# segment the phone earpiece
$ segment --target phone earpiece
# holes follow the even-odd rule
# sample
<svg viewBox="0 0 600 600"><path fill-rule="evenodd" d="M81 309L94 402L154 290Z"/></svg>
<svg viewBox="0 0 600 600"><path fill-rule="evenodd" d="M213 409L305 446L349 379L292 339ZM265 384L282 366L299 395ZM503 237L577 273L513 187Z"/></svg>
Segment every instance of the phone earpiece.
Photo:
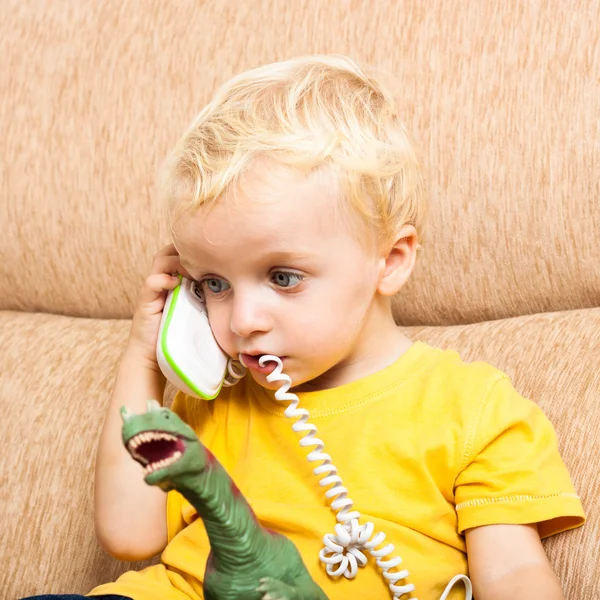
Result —
<svg viewBox="0 0 600 600"><path fill-rule="evenodd" d="M204 304L205 304L205 298L203 290L202 292L201 284L195 281L191 281L190 288L191 286L191 290L196 297Z"/></svg>

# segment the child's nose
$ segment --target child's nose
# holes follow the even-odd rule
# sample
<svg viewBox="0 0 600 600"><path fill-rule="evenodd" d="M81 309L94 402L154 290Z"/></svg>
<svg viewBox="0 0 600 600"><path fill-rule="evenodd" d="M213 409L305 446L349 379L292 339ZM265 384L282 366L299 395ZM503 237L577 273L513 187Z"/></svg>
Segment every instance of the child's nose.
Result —
<svg viewBox="0 0 600 600"><path fill-rule="evenodd" d="M266 332L271 328L270 319L267 313L266 308L259 298L252 297L250 294L240 294L238 293L234 299L230 325L231 331L235 334L241 337L248 337L253 334L259 332Z"/></svg>

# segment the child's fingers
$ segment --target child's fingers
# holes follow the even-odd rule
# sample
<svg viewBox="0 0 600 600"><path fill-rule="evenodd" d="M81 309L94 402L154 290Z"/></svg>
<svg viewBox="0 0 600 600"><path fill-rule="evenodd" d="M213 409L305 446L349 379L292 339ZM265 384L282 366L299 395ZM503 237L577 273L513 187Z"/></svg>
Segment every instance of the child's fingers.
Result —
<svg viewBox="0 0 600 600"><path fill-rule="evenodd" d="M177 275L171 275L167 273L151 274L146 280L146 285L152 292L159 293L165 290L171 290L181 283Z"/></svg>
<svg viewBox="0 0 600 600"><path fill-rule="evenodd" d="M151 274L145 281L140 292L139 303L144 304L151 303L165 294L162 293L165 291L174 289L180 282L178 276L172 276L166 273Z"/></svg>
<svg viewBox="0 0 600 600"><path fill-rule="evenodd" d="M155 255L152 268L152 273L179 273L188 279L192 279L191 275L183 268L178 254L173 245L164 248Z"/></svg>
<svg viewBox="0 0 600 600"><path fill-rule="evenodd" d="M180 264L179 256L175 255L176 256L160 256L155 258L152 268L151 274L160 274L162 273L175 274L179 273L182 268Z"/></svg>

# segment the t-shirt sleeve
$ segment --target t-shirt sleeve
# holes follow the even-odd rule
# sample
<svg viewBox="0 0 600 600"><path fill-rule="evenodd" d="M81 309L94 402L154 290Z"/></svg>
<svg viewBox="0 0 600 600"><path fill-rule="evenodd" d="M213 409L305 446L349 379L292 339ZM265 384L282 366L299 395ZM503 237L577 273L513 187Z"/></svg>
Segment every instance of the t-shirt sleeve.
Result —
<svg viewBox="0 0 600 600"><path fill-rule="evenodd" d="M504 375L493 385L489 394L478 406L466 439L464 466L456 480L455 497L459 534L472 527L496 524L538 524L540 536L545 537L582 525L585 519L583 508L559 453L554 427L535 403L522 397Z"/></svg>

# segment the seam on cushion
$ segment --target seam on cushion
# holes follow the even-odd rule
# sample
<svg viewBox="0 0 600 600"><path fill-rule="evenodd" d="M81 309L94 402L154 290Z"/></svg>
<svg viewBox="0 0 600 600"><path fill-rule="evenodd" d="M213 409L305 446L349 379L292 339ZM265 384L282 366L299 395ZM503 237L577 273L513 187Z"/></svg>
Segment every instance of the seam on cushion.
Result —
<svg viewBox="0 0 600 600"><path fill-rule="evenodd" d="M489 400L492 390L499 382L508 378L505 374L501 373L486 386L483 390L477 406L475 416L466 436L465 437L465 443L463 451L463 456L461 464L459 468L457 478L471 460L475 439L478 433L483 411ZM454 485L456 486L456 480Z"/></svg>
<svg viewBox="0 0 600 600"><path fill-rule="evenodd" d="M495 498L482 498L474 499L462 502L456 505L455 510L458 511L467 508L492 504L506 504L520 502L527 502L537 500L542 500L558 498L567 498L581 499L576 493L561 492L552 494L538 496L526 495L518 495Z"/></svg>

